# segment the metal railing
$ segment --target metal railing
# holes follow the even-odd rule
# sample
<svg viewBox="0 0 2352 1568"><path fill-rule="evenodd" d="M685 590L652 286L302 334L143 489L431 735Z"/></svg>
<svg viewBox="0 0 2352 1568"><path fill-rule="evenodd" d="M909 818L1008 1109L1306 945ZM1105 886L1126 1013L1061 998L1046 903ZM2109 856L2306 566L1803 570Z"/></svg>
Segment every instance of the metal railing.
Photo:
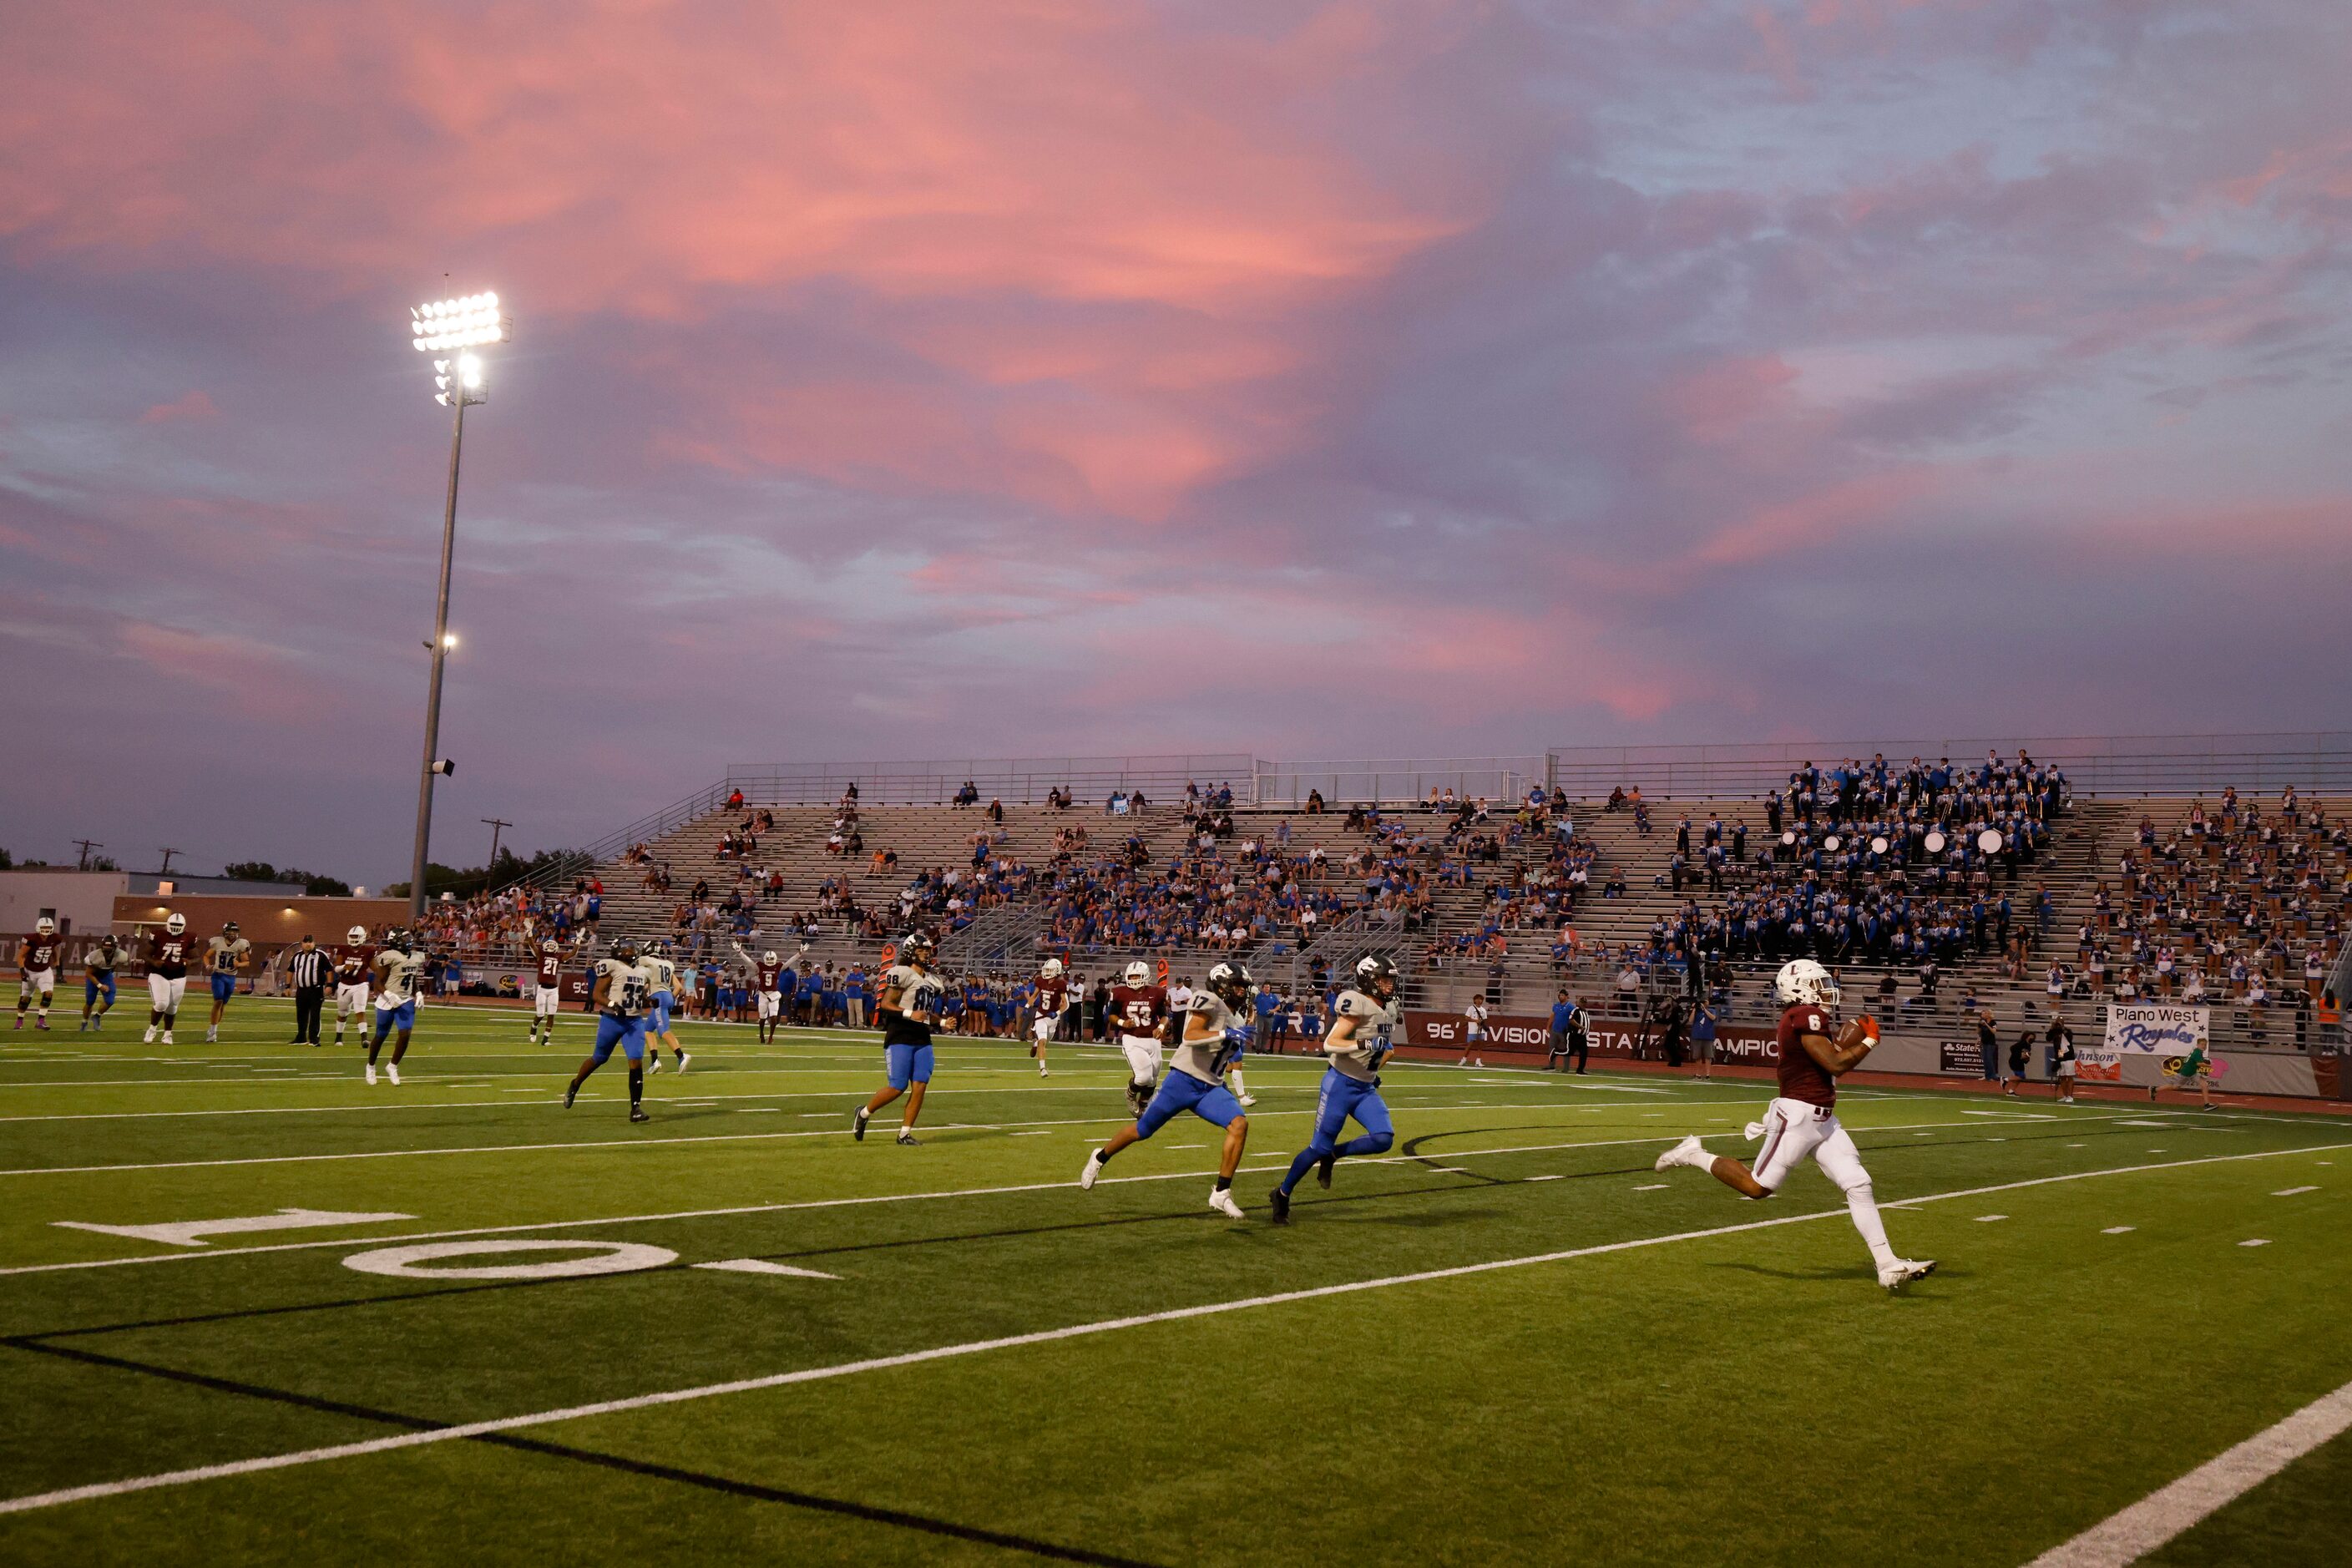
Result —
<svg viewBox="0 0 2352 1568"><path fill-rule="evenodd" d="M1881 753L1898 769L1916 755L1931 764L1948 757L1958 768L1974 769L1990 750L2012 763L2021 749L2039 764L2059 768L2075 793L2113 796L2214 792L2232 784L2242 792L2274 792L2285 785L2330 794L2352 790L2352 731L2238 734L2082 737L2020 736L1857 742L1796 742L1748 744L1557 747L1546 753L1541 776L1574 798L1602 798L1614 788L1638 786L1650 797L1741 798L1784 787L1790 773L1810 763L1825 770L1851 758L1866 761Z"/></svg>
<svg viewBox="0 0 2352 1568"><path fill-rule="evenodd" d="M1261 762L1250 795L1259 806L1304 807L1310 795L1318 792L1328 805L1343 807L1351 805L1401 805L1425 803L1431 791L1451 791L1456 798L1484 799L1492 804L1516 802L1532 784L1545 780L1545 757L1538 755L1423 759L1372 759L1308 762Z"/></svg>
<svg viewBox="0 0 2352 1568"><path fill-rule="evenodd" d="M1171 753L1110 756L1047 756L989 759L972 758L843 763L731 763L718 794L722 801L734 787L743 790L747 806L831 805L856 784L861 805L946 805L967 780L976 787L982 803L997 797L1013 804L1039 805L1057 786L1071 791L1075 809L1099 808L1112 793L1141 791L1156 805L1180 802L1188 781L1205 790L1231 783L1238 799L1247 799L1247 783L1261 763L1248 753Z"/></svg>

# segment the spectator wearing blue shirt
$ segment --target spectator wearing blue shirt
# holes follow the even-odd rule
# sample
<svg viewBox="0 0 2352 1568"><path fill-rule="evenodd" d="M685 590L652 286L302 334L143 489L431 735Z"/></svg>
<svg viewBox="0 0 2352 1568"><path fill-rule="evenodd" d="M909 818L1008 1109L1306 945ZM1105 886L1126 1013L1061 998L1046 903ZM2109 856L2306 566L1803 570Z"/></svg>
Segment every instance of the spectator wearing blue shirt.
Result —
<svg viewBox="0 0 2352 1568"><path fill-rule="evenodd" d="M848 1026L860 1029L866 1027L866 976L862 968L853 963L845 979L844 991L848 1015Z"/></svg>
<svg viewBox="0 0 2352 1568"><path fill-rule="evenodd" d="M1576 1072L1586 1073L1589 1058L1589 1034L1581 1010L1566 988L1561 988L1551 1009L1546 1071L1552 1070L1556 1059L1559 1064L1561 1071L1567 1071L1566 1061L1572 1055L1577 1060Z"/></svg>
<svg viewBox="0 0 2352 1568"><path fill-rule="evenodd" d="M1711 1068L1715 1058L1717 1026L1715 1013L1702 1001L1696 1005L1688 1026L1689 1039L1693 1056L1698 1064L1698 1079L1711 1079Z"/></svg>

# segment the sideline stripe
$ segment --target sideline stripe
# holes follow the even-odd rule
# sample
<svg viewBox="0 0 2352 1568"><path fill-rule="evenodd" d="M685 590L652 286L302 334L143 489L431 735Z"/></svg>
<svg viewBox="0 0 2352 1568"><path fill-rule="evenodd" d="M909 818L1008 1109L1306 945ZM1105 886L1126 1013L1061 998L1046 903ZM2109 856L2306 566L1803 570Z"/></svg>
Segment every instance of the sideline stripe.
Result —
<svg viewBox="0 0 2352 1568"><path fill-rule="evenodd" d="M1046 1191L1074 1185L1066 1179L962 1189L867 1195L605 1217L593 1217L378 1237L275 1244L0 1268L0 1276L131 1266L364 1244L379 1245L567 1228L583 1226L645 1223ZM1450 1160L1471 1160L1492 1155L1671 1142L1676 1134L1451 1151L1441 1157ZM1202 1178L1217 1174L1213 1169L1101 1178L1100 1184ZM1424 1164L1438 1155L1417 1153L1361 1157L1351 1164ZM836 1136L836 1130L816 1130L806 1133L740 1135L755 1139ZM1286 1168L1286 1161L1276 1159L1273 1163L1244 1167L1261 1173ZM650 1145L616 1142L580 1146L632 1148ZM1931 1127L1972 1128L1973 1123L1927 1123ZM372 1155L330 1156L300 1158L366 1158ZM1906 1131L1906 1125L1874 1131ZM390 1152L440 1152L459 1151Z"/></svg>
<svg viewBox="0 0 2352 1568"><path fill-rule="evenodd" d="M2312 1450L2352 1428L2352 1383L2347 1383L2091 1529L2034 1559L2028 1568L2122 1568L2174 1539Z"/></svg>
<svg viewBox="0 0 2352 1568"><path fill-rule="evenodd" d="M1807 1223L1846 1214L1839 1207L1780 1217L1181 1308L739 1380L701 1385L77 1487L0 1500L0 1514L25 1512L64 1504L413 1447L737 1394L750 1393L1150 1326L1396 1287L1466 1277ZM2304 1149L2168 1162L2062 1175L1906 1199L1906 1206L2078 1179L2315 1152ZM2067 1568L2085 1568L2126 1558L2057 1559ZM2328 1397L2347 1401L2344 1423L2352 1423L2352 1388Z"/></svg>

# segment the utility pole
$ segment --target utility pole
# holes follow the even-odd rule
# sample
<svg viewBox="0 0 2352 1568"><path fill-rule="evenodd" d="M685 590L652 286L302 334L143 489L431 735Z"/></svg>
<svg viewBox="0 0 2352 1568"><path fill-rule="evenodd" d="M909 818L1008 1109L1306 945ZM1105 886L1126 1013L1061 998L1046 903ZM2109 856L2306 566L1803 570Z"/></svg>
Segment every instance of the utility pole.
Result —
<svg viewBox="0 0 2352 1568"><path fill-rule="evenodd" d="M177 847L163 847L161 852L163 858L159 875L168 875L170 871L170 863L173 856L181 851Z"/></svg>
<svg viewBox="0 0 2352 1568"><path fill-rule="evenodd" d="M73 840L77 845L79 852L77 869L85 871L89 868L88 864L91 849L104 847L101 842L84 839Z"/></svg>
<svg viewBox="0 0 2352 1568"><path fill-rule="evenodd" d="M493 831L488 868L494 872L498 858L499 835L502 828L515 825L504 818L477 819L493 827Z"/></svg>

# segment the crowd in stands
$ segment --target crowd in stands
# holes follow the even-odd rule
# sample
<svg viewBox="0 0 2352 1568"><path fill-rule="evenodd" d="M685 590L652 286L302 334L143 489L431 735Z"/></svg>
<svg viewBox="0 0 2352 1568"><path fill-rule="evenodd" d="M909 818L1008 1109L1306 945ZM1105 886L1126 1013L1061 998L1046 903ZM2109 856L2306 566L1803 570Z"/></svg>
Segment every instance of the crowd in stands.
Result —
<svg viewBox="0 0 2352 1568"><path fill-rule="evenodd" d="M2352 896L2346 863L2352 853L2352 828L2316 802L2306 805L2290 785L2270 813L2231 788L2210 808L2200 797L2191 805L2186 821L2161 831L2152 816L2143 815L2129 850L2094 891L2089 917L2077 930L2073 964L2052 963L2046 983L2051 994L2226 1006L2242 1011L2249 1032L2262 1034L2275 1008L2302 1009L2319 997L2341 948Z"/></svg>

